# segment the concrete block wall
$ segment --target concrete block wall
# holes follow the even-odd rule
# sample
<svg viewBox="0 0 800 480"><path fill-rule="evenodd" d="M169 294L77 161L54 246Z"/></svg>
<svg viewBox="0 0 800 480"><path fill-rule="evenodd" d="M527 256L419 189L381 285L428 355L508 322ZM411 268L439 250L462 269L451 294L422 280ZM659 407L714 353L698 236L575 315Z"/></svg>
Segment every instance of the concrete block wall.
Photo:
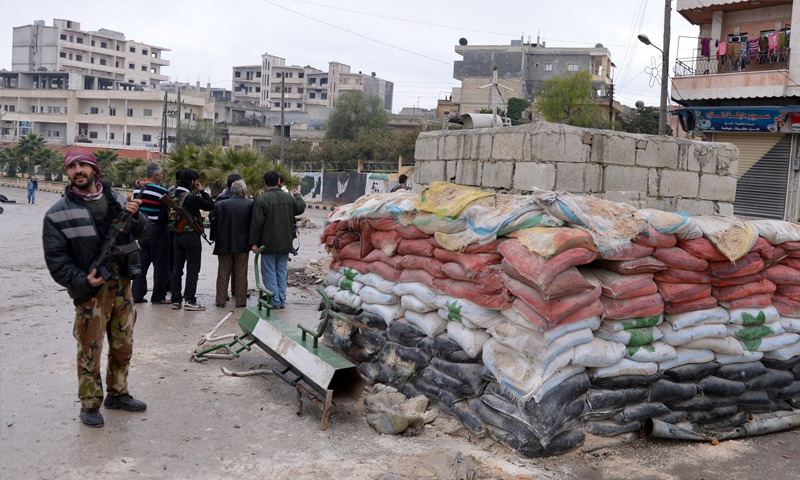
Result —
<svg viewBox="0 0 800 480"><path fill-rule="evenodd" d="M630 134L616 131L589 129L542 122L514 127L428 132L421 134L416 143L416 168L413 180L417 191L433 181L448 181L463 185L505 192L523 194L535 188L593 195L637 207L684 212L695 215L717 213L732 216L738 165L738 149L732 144L693 141L664 136Z"/></svg>

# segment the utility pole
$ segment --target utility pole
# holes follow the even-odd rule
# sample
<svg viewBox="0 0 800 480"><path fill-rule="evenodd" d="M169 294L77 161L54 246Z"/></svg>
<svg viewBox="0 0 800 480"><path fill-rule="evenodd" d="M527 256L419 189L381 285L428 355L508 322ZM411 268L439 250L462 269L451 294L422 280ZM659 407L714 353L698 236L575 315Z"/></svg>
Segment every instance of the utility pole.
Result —
<svg viewBox="0 0 800 480"><path fill-rule="evenodd" d="M164 94L164 98L162 114L161 144L160 154L166 155L167 151L167 117L168 101L167 103L168 95L168 91L165 90Z"/></svg>
<svg viewBox="0 0 800 480"><path fill-rule="evenodd" d="M178 90L177 95L177 102L176 125L176 144L180 144L180 135L181 113L181 105L180 84L177 85Z"/></svg>
<svg viewBox="0 0 800 480"><path fill-rule="evenodd" d="M614 105L613 98L614 90L613 79L612 82L609 86L609 125L612 130L614 130Z"/></svg>
<svg viewBox="0 0 800 480"><path fill-rule="evenodd" d="M659 121L659 135L666 135L666 126L668 95L669 71L669 56L671 25L671 0L665 0L664 26L662 60L662 76Z"/></svg>
<svg viewBox="0 0 800 480"><path fill-rule="evenodd" d="M285 125L284 127L285 119L285 71L281 75L281 116L280 139L280 163L284 166L284 141Z"/></svg>

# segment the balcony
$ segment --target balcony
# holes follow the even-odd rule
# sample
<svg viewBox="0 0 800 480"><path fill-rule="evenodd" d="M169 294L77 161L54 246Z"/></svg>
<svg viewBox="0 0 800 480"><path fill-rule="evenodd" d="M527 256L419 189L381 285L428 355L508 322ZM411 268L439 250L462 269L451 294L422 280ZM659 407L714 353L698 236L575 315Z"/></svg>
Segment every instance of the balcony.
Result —
<svg viewBox="0 0 800 480"><path fill-rule="evenodd" d="M721 56L698 56L687 58L680 58L676 60L673 76L678 77L701 75L778 70L787 70L789 66L789 59L790 49L787 48L768 53L761 53L757 52L743 53L737 58L729 55Z"/></svg>

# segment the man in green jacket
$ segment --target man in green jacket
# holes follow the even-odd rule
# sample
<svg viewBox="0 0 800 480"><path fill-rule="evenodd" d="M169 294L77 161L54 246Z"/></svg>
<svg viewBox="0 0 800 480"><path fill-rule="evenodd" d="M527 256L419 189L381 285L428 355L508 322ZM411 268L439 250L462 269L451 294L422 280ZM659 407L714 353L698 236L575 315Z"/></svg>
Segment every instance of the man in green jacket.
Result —
<svg viewBox="0 0 800 480"><path fill-rule="evenodd" d="M271 169L264 174L265 191L256 199L251 219L249 238L249 243L254 254L260 246L264 247L261 258L261 275L265 287L275 294L271 302L276 309L284 309L286 302L286 285L289 253L293 251L292 224L295 216L302 214L305 210L306 205L299 192L295 189L288 193L281 190L279 186L279 174Z"/></svg>

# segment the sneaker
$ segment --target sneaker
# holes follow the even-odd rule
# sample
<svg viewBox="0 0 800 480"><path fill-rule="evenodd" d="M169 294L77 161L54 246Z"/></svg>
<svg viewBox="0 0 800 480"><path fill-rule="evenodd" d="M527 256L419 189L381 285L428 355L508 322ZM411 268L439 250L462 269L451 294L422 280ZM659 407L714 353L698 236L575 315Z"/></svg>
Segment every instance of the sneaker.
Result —
<svg viewBox="0 0 800 480"><path fill-rule="evenodd" d="M105 409L119 409L131 412L142 412L146 410L146 404L143 402L135 399L129 394L116 395L118 396L111 395L107 395L104 402Z"/></svg>
<svg viewBox="0 0 800 480"><path fill-rule="evenodd" d="M94 408L81 408L80 417L82 423L90 427L95 428L104 427L104 419L102 415L99 411L99 406Z"/></svg>
<svg viewBox="0 0 800 480"><path fill-rule="evenodd" d="M192 303L188 302L184 305L184 309L188 311L202 311L206 309L205 307L200 305L196 303Z"/></svg>
<svg viewBox="0 0 800 480"><path fill-rule="evenodd" d="M177 302L176 303L172 303L172 309L181 309L182 306L181 303Z"/></svg>

